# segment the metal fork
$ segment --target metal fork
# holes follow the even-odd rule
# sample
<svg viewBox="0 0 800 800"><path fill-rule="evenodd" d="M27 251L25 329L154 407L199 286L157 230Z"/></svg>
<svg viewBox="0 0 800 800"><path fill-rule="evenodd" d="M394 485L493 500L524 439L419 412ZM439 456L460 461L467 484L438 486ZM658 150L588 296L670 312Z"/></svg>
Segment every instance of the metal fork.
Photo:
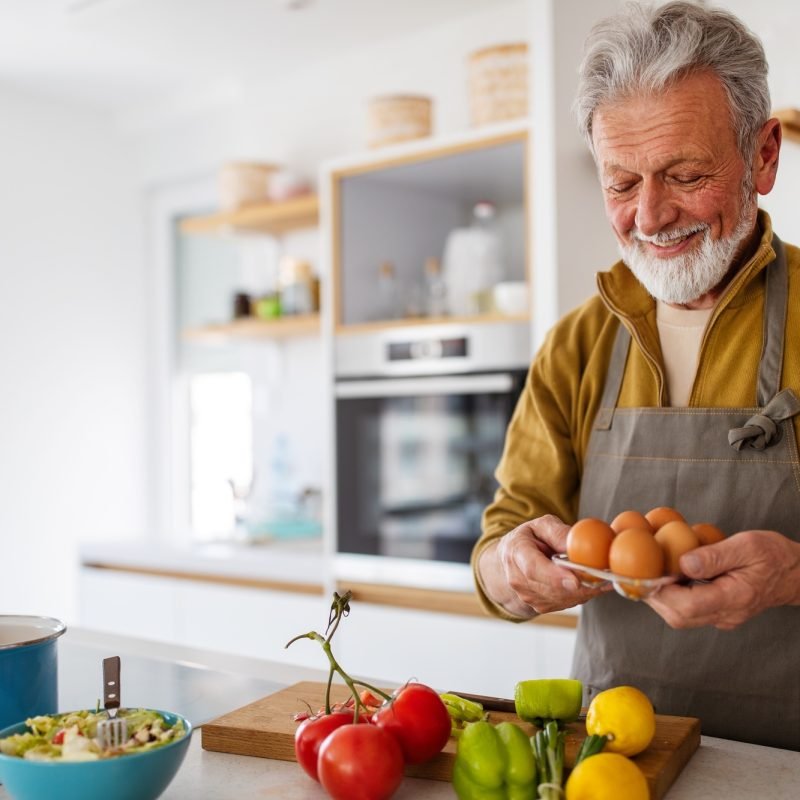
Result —
<svg viewBox="0 0 800 800"><path fill-rule="evenodd" d="M97 738L102 750L120 748L127 739L127 723L125 719L117 716L120 705L120 678L121 664L119 656L103 659L103 692L104 706L109 719L99 721L97 728Z"/></svg>

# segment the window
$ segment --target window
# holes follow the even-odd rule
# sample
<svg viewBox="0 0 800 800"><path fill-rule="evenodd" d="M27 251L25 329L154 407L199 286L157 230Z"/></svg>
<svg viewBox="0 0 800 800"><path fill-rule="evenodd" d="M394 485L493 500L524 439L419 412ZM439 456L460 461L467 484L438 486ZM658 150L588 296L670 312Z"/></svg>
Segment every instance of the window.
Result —
<svg viewBox="0 0 800 800"><path fill-rule="evenodd" d="M233 530L241 532L244 522L244 511L253 476L252 378L241 372L197 373L191 377L189 386L190 422L190 494L191 500L190 523L196 538L205 540L229 536Z"/></svg>

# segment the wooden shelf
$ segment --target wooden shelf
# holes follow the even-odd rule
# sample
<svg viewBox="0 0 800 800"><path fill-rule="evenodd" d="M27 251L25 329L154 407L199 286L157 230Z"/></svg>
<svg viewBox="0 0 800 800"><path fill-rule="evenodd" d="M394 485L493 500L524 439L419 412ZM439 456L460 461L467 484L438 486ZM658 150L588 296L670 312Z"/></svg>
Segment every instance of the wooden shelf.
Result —
<svg viewBox="0 0 800 800"><path fill-rule="evenodd" d="M281 339L286 338L318 335L320 331L320 318L318 313L309 315L288 316L265 321L257 318L246 318L220 324L215 324L183 330L182 336L184 340L202 343L220 343L231 340Z"/></svg>
<svg viewBox="0 0 800 800"><path fill-rule="evenodd" d="M418 328L424 326L463 324L485 324L503 322L530 322L529 314L507 315L495 312L477 315L408 318L348 324L340 324L337 328L337 334L359 334L390 329L409 327Z"/></svg>
<svg viewBox="0 0 800 800"><path fill-rule="evenodd" d="M250 205L234 211L224 212L203 216L186 218L179 223L181 232L189 234L221 234L242 231L281 235L293 230L314 227L318 224L319 212L319 204L317 195L306 195L281 202L273 202Z"/></svg>
<svg viewBox="0 0 800 800"><path fill-rule="evenodd" d="M800 143L800 109L790 108L775 110L772 114L780 120L783 134L786 139Z"/></svg>

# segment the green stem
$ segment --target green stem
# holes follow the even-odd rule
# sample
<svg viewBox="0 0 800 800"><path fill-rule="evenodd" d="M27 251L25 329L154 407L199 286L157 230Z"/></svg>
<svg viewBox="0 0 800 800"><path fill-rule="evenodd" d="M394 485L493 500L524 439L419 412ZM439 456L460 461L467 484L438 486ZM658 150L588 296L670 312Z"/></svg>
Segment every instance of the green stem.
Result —
<svg viewBox="0 0 800 800"><path fill-rule="evenodd" d="M299 639L307 638L319 642L329 661L329 671L325 697L325 713L329 715L332 711L330 700L332 681L334 673L338 673L350 690L354 700L354 722L356 722L362 709L366 710L366 706L362 703L357 686L361 686L378 695L387 701L391 700L390 695L366 682L353 680L340 666L333 655L331 647L331 641L340 623L341 619L349 613L349 602L351 594L348 590L343 596L335 592L325 637L314 631L299 635L290 640L285 646L287 648Z"/></svg>

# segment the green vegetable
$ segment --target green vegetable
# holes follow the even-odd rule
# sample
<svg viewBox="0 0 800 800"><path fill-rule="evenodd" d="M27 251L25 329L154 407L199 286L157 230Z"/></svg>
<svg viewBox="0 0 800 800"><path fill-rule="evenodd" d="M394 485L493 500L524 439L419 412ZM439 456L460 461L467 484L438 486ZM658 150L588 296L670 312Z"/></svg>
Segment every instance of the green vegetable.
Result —
<svg viewBox="0 0 800 800"><path fill-rule="evenodd" d="M468 700L452 693L442 693L440 697L448 711L451 719L451 736L458 739L463 734L464 728L466 723L474 722L488 719L488 714L485 713L483 707L480 703Z"/></svg>
<svg viewBox="0 0 800 800"><path fill-rule="evenodd" d="M480 703L465 699L455 694L449 693L442 693L440 697L447 709L452 719L457 721L474 722L485 719L485 713L483 707Z"/></svg>
<svg viewBox="0 0 800 800"><path fill-rule="evenodd" d="M585 738L578 753L574 766L576 766L582 761L589 757L600 753L603 749L609 738L605 735L593 734Z"/></svg>
<svg viewBox="0 0 800 800"><path fill-rule="evenodd" d="M459 740L453 775L453 785L459 800L536 800L536 766L528 739L520 728L508 721L495 726L485 720L467 724Z"/></svg>
<svg viewBox="0 0 800 800"><path fill-rule="evenodd" d="M582 685L580 681L569 679L540 679L519 682L515 688L515 706L517 714L521 719L541 727L549 720L567 722L575 719L580 715L582 699Z"/></svg>
<svg viewBox="0 0 800 800"><path fill-rule="evenodd" d="M566 733L559 730L558 723L555 719L546 723L543 729L539 731L531 738L531 742L539 776L538 795L539 800L560 800L564 797L562 791L564 764L565 742Z"/></svg>

